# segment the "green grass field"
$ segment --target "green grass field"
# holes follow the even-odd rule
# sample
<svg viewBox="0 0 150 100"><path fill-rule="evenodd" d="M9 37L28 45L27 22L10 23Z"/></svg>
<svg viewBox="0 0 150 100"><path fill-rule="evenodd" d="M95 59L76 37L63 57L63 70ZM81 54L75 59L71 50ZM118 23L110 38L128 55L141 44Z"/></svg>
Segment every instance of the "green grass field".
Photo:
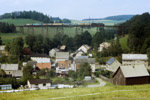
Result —
<svg viewBox="0 0 150 100"><path fill-rule="evenodd" d="M127 44L128 39L128 35L124 35L126 36L120 38L120 41L119 39L122 49L129 49L128 45Z"/></svg>
<svg viewBox="0 0 150 100"><path fill-rule="evenodd" d="M36 23L42 23L42 22L30 19L3 19L1 20L0 21L1 22L6 22L10 24L18 25L22 25Z"/></svg>
<svg viewBox="0 0 150 100"><path fill-rule="evenodd" d="M10 41L14 39L13 38L19 37L23 37L23 39L26 35L27 34L14 33L0 33L1 39L2 37L3 44L5 44L9 42L12 42Z"/></svg>
<svg viewBox="0 0 150 100"><path fill-rule="evenodd" d="M84 87L82 88L64 89L57 89L45 90L27 91L15 93L1 93L0 96L0 100L112 100L130 99L128 100L134 99L132 100L139 99L144 99L149 100L150 98L150 85L144 85L126 86L118 86L111 85L102 87L88 88Z"/></svg>

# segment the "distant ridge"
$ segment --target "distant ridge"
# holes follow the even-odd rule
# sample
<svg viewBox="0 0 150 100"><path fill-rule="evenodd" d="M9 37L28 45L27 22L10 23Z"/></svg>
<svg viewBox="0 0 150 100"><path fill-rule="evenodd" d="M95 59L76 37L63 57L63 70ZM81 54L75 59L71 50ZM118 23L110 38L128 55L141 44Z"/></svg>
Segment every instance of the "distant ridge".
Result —
<svg viewBox="0 0 150 100"><path fill-rule="evenodd" d="M134 16L136 15L118 15L116 16L111 16L103 18L95 18L83 19L83 21L90 20L119 20L117 21L122 20L129 20Z"/></svg>

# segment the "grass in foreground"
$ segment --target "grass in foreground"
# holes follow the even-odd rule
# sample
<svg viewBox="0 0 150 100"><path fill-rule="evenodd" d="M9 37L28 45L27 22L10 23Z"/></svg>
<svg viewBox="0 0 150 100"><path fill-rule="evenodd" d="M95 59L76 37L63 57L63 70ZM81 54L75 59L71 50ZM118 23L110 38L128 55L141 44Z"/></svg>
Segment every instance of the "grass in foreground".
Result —
<svg viewBox="0 0 150 100"><path fill-rule="evenodd" d="M58 89L46 90L28 91L21 92L15 93L6 93L0 94L0 100L51 100L55 99L60 100L98 100L103 99L101 100L124 99L136 99L141 98L146 99L150 99L150 85L136 85L134 86L108 86L92 88L82 88L64 89Z"/></svg>

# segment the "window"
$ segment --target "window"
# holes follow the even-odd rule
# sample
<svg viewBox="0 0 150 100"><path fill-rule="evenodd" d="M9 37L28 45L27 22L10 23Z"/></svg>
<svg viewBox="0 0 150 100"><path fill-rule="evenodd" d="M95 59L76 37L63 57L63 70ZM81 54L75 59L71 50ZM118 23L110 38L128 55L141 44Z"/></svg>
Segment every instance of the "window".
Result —
<svg viewBox="0 0 150 100"><path fill-rule="evenodd" d="M46 84L43 84L43 86L46 86Z"/></svg>

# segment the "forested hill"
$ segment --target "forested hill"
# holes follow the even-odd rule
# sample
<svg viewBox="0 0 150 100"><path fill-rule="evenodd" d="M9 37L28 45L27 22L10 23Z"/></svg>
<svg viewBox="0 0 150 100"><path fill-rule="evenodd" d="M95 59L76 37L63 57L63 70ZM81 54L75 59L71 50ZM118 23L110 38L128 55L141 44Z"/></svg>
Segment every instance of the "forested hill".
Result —
<svg viewBox="0 0 150 100"><path fill-rule="evenodd" d="M134 16L136 15L119 15L117 16L111 16L103 18L99 18L85 19L82 20L119 20L117 21L122 20L129 20Z"/></svg>
<svg viewBox="0 0 150 100"><path fill-rule="evenodd" d="M60 19L58 16L56 21L56 18L49 16L39 12L35 11L16 11L18 12L6 13L0 16L0 19L30 19L39 21L45 23L50 23L57 22L61 23L59 22L66 23L71 23L71 21L67 19Z"/></svg>
<svg viewBox="0 0 150 100"><path fill-rule="evenodd" d="M141 15L137 15L135 16L130 20L122 24L122 25L126 25L130 27L128 28L126 33L130 34L129 35L128 44L131 52L138 53L149 53L149 58L150 56L150 15L149 13L145 13Z"/></svg>

